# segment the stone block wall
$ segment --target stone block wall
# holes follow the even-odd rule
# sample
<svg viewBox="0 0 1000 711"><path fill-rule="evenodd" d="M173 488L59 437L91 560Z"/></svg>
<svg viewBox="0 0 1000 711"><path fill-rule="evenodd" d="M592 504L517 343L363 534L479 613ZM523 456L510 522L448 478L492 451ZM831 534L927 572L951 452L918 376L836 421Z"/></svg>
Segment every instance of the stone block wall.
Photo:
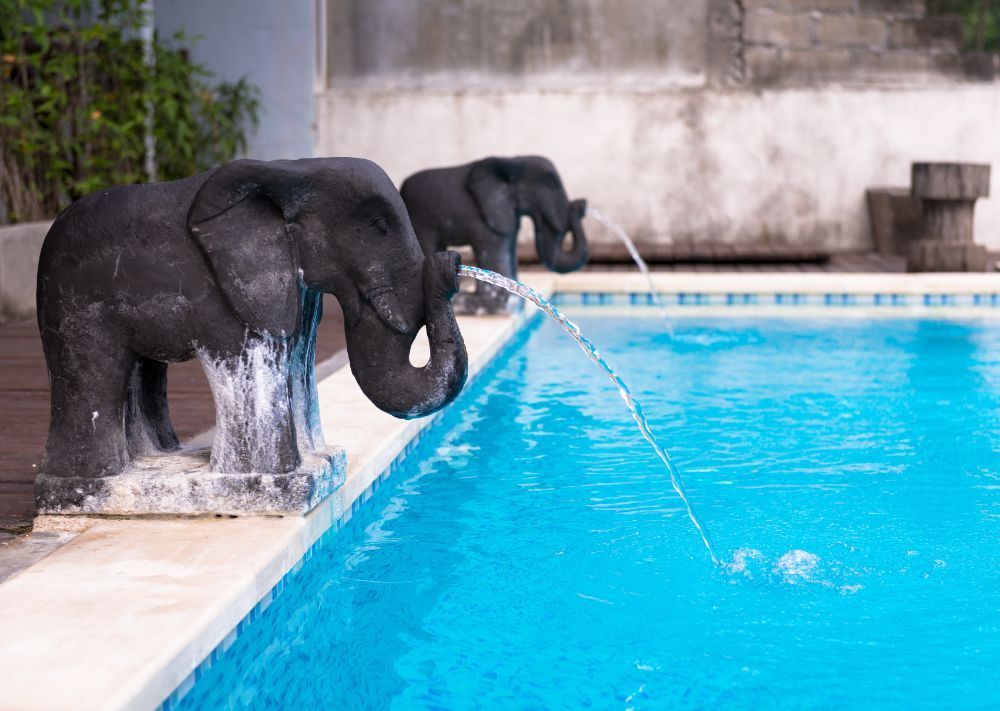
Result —
<svg viewBox="0 0 1000 711"><path fill-rule="evenodd" d="M747 82L757 86L789 86L831 82L858 85L914 80L925 81L932 75L945 80L961 73L963 68L961 20L957 17L927 16L925 0L743 0L743 53Z"/></svg>

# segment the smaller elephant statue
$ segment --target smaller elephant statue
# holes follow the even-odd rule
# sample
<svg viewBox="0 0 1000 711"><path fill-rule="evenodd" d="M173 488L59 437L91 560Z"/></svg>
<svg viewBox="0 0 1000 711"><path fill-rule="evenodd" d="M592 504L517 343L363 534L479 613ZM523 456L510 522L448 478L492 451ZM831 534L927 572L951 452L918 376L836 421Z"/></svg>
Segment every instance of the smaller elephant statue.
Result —
<svg viewBox="0 0 1000 711"><path fill-rule="evenodd" d="M179 181L105 189L75 202L56 219L43 244L38 275L38 320L51 386L51 421L41 474L87 482L121 474L136 457L178 449L166 401L167 363L199 358L208 376L216 406L217 431L211 454L211 470L231 474L284 474L299 467L302 453L322 446L314 375L315 333L321 314L321 292L333 294L343 308L349 365L364 394L380 409L404 419L429 414L451 402L466 381L467 355L449 299L458 291L458 254L422 254L400 195L382 169L370 161L347 157L266 162L242 159ZM412 341L425 324L432 354L426 366L418 368L408 362Z"/></svg>
<svg viewBox="0 0 1000 711"><path fill-rule="evenodd" d="M588 245L581 222L587 209L585 200L570 201L554 166L548 159L536 155L511 158L490 157L460 166L425 170L414 174L404 181L400 190L424 254L431 254L451 246L471 245L478 266L517 279L517 239L521 216L528 215L534 223L536 247L541 262L551 270L562 273L579 270L588 260ZM498 287L478 282L474 293L459 293L454 300L455 312L477 314L502 312L520 303ZM567 231L573 238L568 249L563 249Z"/></svg>

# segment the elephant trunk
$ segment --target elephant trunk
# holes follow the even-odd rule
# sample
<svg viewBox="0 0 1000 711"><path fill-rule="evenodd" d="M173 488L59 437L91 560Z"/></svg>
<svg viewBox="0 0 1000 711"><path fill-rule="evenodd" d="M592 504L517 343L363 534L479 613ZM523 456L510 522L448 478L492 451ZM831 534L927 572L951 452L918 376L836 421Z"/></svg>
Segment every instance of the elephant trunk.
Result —
<svg viewBox="0 0 1000 711"><path fill-rule="evenodd" d="M399 308L389 308L389 301L395 298L393 294L377 293L372 301L374 308L363 307L358 322L345 328L348 353L351 369L364 394L379 408L397 417L408 419L428 415L442 408L455 398L465 383L467 372L467 354L451 305L451 298L458 290L458 254L454 252L434 254L423 261L423 289L413 289L412 296L422 299L422 304L405 304L416 314L422 314L422 324L426 326L430 349L430 359L424 367L414 367L409 360L410 350L421 323L398 321Z"/></svg>
<svg viewBox="0 0 1000 711"><path fill-rule="evenodd" d="M582 220L586 212L586 201L581 199L571 202L569 206L569 230L572 236L572 242L569 250L564 250L562 246L565 230L550 231L546 228L536 228L536 246L540 259L546 267L556 272L565 273L578 270L587 262L589 254L588 245L582 224Z"/></svg>

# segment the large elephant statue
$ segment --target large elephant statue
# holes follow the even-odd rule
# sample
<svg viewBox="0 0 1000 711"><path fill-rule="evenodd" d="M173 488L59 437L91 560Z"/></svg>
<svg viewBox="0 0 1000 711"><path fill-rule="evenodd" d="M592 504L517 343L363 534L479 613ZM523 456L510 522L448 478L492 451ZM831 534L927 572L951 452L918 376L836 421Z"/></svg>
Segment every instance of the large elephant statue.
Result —
<svg viewBox="0 0 1000 711"><path fill-rule="evenodd" d="M349 364L364 394L380 409L405 419L439 410L456 396L466 380L467 355L450 303L458 288L458 254L422 254L401 197L385 173L372 162L348 157L265 162L242 159L189 178L166 183L117 187L88 195L64 211L52 226L42 247L38 278L38 319L51 385L51 423L41 473L61 477L107 477L121 473L134 457L178 448L166 401L166 363L199 358L207 374L216 404L217 430L211 457L212 471L231 473L287 473L299 466L302 452L322 446L313 373L315 333L322 309L321 292L333 294L343 308ZM413 367L409 361L410 346L421 326L426 326L432 355L426 367Z"/></svg>
<svg viewBox="0 0 1000 711"><path fill-rule="evenodd" d="M570 201L553 164L543 156L526 156L511 158L490 157L460 166L426 170L416 173L405 180L400 190L424 254L431 254L451 246L471 245L478 265L511 278L517 279L516 247L521 215L528 215L534 223L537 252L541 261L551 270L562 273L580 269L588 259L588 245L581 222L586 210L585 200ZM478 282L475 293L461 293L455 299L455 309L460 313L493 313L504 311L508 305L508 294L498 287ZM564 250L566 232L572 235L571 245Z"/></svg>

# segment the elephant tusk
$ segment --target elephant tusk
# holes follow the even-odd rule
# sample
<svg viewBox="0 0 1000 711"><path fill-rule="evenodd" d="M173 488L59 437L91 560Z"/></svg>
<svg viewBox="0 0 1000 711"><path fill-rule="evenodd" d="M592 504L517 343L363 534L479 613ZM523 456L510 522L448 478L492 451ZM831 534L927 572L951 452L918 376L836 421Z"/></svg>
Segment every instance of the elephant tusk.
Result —
<svg viewBox="0 0 1000 711"><path fill-rule="evenodd" d="M400 333L408 333L411 329L409 324L403 316L393 288L389 286L380 286L369 290L366 294L366 298L371 304L382 321L387 325Z"/></svg>

